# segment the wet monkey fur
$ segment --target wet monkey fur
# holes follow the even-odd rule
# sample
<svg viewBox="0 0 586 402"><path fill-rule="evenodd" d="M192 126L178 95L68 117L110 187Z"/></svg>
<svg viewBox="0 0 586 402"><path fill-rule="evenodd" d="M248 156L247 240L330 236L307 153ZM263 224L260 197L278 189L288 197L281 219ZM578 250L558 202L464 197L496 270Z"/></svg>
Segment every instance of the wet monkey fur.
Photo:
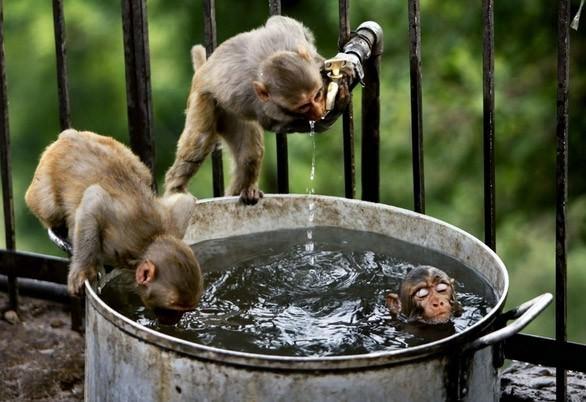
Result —
<svg viewBox="0 0 586 402"><path fill-rule="evenodd" d="M396 316L404 314L410 322L419 322L429 324L447 323L453 316L461 316L462 308L457 300L454 285L454 280L441 270L431 266L419 266L408 273L400 285L399 294L389 293L386 297L386 302L392 314Z"/></svg>
<svg viewBox="0 0 586 402"><path fill-rule="evenodd" d="M100 263L134 270L137 292L146 306L180 311L192 310L196 307L203 289L200 267L191 249L181 241L196 201L191 194L177 194L162 198L157 198L151 189L152 177L147 167L125 146L109 137L70 129L62 132L56 141L47 147L41 158L25 197L26 204L46 228L67 227L73 244L73 250L68 277L68 290L73 295L79 295L85 279L95 279Z"/></svg>
<svg viewBox="0 0 586 402"><path fill-rule="evenodd" d="M290 123L303 119L307 121L321 119L325 113L324 80L320 72L324 60L315 50L313 34L298 21L284 16L273 16L260 28L239 34L222 43L206 61L204 47L195 45L192 51L192 59L195 71L188 100L185 126L178 143L175 162L165 175L165 194L185 192L189 180L194 175L220 138L226 143L233 157L235 165L227 195L239 195L243 203L255 204L263 194L257 186L264 150L264 129L281 133ZM337 96L347 103L349 99L349 91L346 85Z"/></svg>

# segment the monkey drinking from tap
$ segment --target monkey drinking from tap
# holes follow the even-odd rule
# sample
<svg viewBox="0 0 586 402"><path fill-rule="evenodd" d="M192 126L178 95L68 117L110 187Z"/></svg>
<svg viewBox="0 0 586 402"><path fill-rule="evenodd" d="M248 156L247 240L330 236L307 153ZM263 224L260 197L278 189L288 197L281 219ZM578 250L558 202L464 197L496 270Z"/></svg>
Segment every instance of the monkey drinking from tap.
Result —
<svg viewBox="0 0 586 402"><path fill-rule="evenodd" d="M136 288L144 304L150 308L183 311L195 309L203 289L200 267L191 249L181 241L196 198L189 194L178 194L163 198L157 198L151 189L152 177L147 167L125 146L111 138L70 129L62 132L57 140L44 151L25 197L26 204L47 229L66 226L74 247L68 277L68 290L73 295L79 295L85 280L95 279L100 263L134 270Z"/></svg>
<svg viewBox="0 0 586 402"><path fill-rule="evenodd" d="M399 294L389 293L386 297L387 305L394 316L401 314L405 315L410 322L419 322L427 324L439 324L448 322L453 316L457 317L461 315L462 308L457 300L454 285L454 280L441 270L431 266L419 266L410 271L405 277L400 285Z"/></svg>
<svg viewBox="0 0 586 402"><path fill-rule="evenodd" d="M263 129L278 132L286 131L288 125L299 120L312 121L320 120L325 113L324 79L322 75L323 59L315 50L313 34L297 20L281 16L273 16L260 28L239 34L222 43L206 61L204 47L194 46L192 55L195 71L188 100L185 126L178 143L175 162L165 175L165 194L185 192L189 180L197 171L206 157L213 149L220 138L225 141L232 154L235 164L232 181L226 195L238 195L244 204L255 204L263 194L257 184L264 152ZM347 83L342 79L335 108L340 111L349 101L349 91ZM348 75L354 74L347 69L343 72Z"/></svg>

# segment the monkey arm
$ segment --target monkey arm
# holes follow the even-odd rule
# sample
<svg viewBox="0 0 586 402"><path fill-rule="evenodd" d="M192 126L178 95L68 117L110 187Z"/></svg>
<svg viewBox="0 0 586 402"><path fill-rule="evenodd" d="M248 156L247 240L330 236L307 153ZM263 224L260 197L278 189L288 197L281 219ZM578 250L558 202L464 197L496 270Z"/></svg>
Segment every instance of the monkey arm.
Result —
<svg viewBox="0 0 586 402"><path fill-rule="evenodd" d="M68 289L71 294L78 295L86 279L93 279L97 276L97 271L101 249L100 223L106 212L105 210L112 201L110 195L100 186L96 184L87 188L84 193L81 201L76 211L73 238L73 254L68 277Z"/></svg>

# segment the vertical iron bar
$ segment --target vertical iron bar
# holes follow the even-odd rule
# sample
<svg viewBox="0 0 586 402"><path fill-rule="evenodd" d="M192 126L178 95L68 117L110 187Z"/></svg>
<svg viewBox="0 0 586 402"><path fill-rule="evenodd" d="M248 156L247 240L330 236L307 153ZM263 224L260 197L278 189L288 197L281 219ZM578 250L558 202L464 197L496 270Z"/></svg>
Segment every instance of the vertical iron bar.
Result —
<svg viewBox="0 0 586 402"><path fill-rule="evenodd" d="M56 58L59 110L59 115L60 129L64 130L71 127L70 108L70 104L68 88L68 76L66 60L66 43L64 17L63 6L63 0L53 0L54 37L55 41Z"/></svg>
<svg viewBox="0 0 586 402"><path fill-rule="evenodd" d="M66 58L66 38L64 17L63 4L63 0L52 0L53 11L54 31L54 37L56 57L57 79L58 89L59 117L60 129L64 130L71 127L70 101L69 97L68 74ZM83 303L83 298L71 297L70 301L71 328L76 331L83 332L83 318L84 314Z"/></svg>
<svg viewBox="0 0 586 402"><path fill-rule="evenodd" d="M496 250L496 237L495 218L496 214L495 197L495 164L494 153L495 149L494 116L495 101L494 96L494 0L483 0L483 140L484 162L484 220L485 236L484 241L491 249Z"/></svg>
<svg viewBox="0 0 586 402"><path fill-rule="evenodd" d="M557 72L557 95L556 154L556 341L564 344L567 340L567 258L567 241L566 236L567 220L566 214L567 198L568 152L568 134L569 122L568 113L570 40L569 36L570 8L569 0L559 0L558 19L558 49ZM566 371L561 365L556 368L556 398L558 402L565 401L567 396L567 380Z"/></svg>
<svg viewBox="0 0 586 402"><path fill-rule="evenodd" d="M280 133L276 133L276 142L277 164L277 192L286 194L289 193L289 184L288 161L288 143L286 134Z"/></svg>
<svg viewBox="0 0 586 402"><path fill-rule="evenodd" d="M0 0L0 162L2 181L3 207L6 249L10 251L15 251L15 226L12 185L10 143L8 105L6 75L4 44L4 27L3 0ZM13 309L17 309L18 305L17 279L16 277L14 262L10 261L8 269L8 280L9 308Z"/></svg>
<svg viewBox="0 0 586 402"><path fill-rule="evenodd" d="M410 43L409 47L410 59L411 113L412 143L412 165L413 177L414 211L425 214L424 164L423 153L422 105L422 94L421 47L421 34L420 11L420 4L419 0L409 0L409 33Z"/></svg>
<svg viewBox="0 0 586 402"><path fill-rule="evenodd" d="M286 134L282 133L276 133L276 146L277 168L277 193L289 193L289 183L288 160L288 142ZM282 9L281 0L269 0L269 9L270 15L281 15Z"/></svg>
<svg viewBox="0 0 586 402"><path fill-rule="evenodd" d="M343 144L344 166L345 198L355 198L355 169L354 146L354 129L353 112L352 95L350 92L350 101L346 109L343 114ZM350 0L339 0L339 31L338 48L340 52L350 37L349 4Z"/></svg>
<svg viewBox="0 0 586 402"><path fill-rule="evenodd" d="M274 15L281 15L282 11L281 0L269 0L269 12L271 16Z"/></svg>
<svg viewBox="0 0 586 402"><path fill-rule="evenodd" d="M362 199L366 201L379 202L380 176L379 149L380 139L379 131L380 117L380 84L379 80L380 62L381 54L377 49L378 45L374 45L371 57L364 63L364 81L365 85L362 98L362 151L361 155L362 163L362 170L361 174L362 184Z"/></svg>
<svg viewBox="0 0 586 402"><path fill-rule="evenodd" d="M215 0L206 0L203 2L204 16L204 42L205 44L207 57L209 57L215 49L217 45L217 36L215 10ZM221 142L217 142L212 153L212 166L213 188L213 193L214 197L218 197L224 195L224 179L223 172L222 151Z"/></svg>
<svg viewBox="0 0 586 402"><path fill-rule="evenodd" d="M126 78L128 122L131 148L149 168L154 176L155 149L152 131L152 113L149 54L147 10L146 0L122 0L122 10L124 45ZM157 182L153 181L153 185L155 188Z"/></svg>

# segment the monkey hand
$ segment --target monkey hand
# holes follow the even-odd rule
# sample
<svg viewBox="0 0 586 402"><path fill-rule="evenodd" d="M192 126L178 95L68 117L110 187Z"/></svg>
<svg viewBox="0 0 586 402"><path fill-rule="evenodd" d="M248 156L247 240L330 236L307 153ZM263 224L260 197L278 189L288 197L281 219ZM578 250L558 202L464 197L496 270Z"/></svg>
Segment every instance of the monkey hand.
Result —
<svg viewBox="0 0 586 402"><path fill-rule="evenodd" d="M262 191L255 186L251 186L244 189L240 192L240 201L247 205L253 205L257 204L260 198L263 198L264 194Z"/></svg>
<svg viewBox="0 0 586 402"><path fill-rule="evenodd" d="M82 292L83 286L86 279L91 281L96 278L97 272L95 268L91 267L83 267L73 262L72 262L68 276L68 291L70 295L75 296L80 296Z"/></svg>

